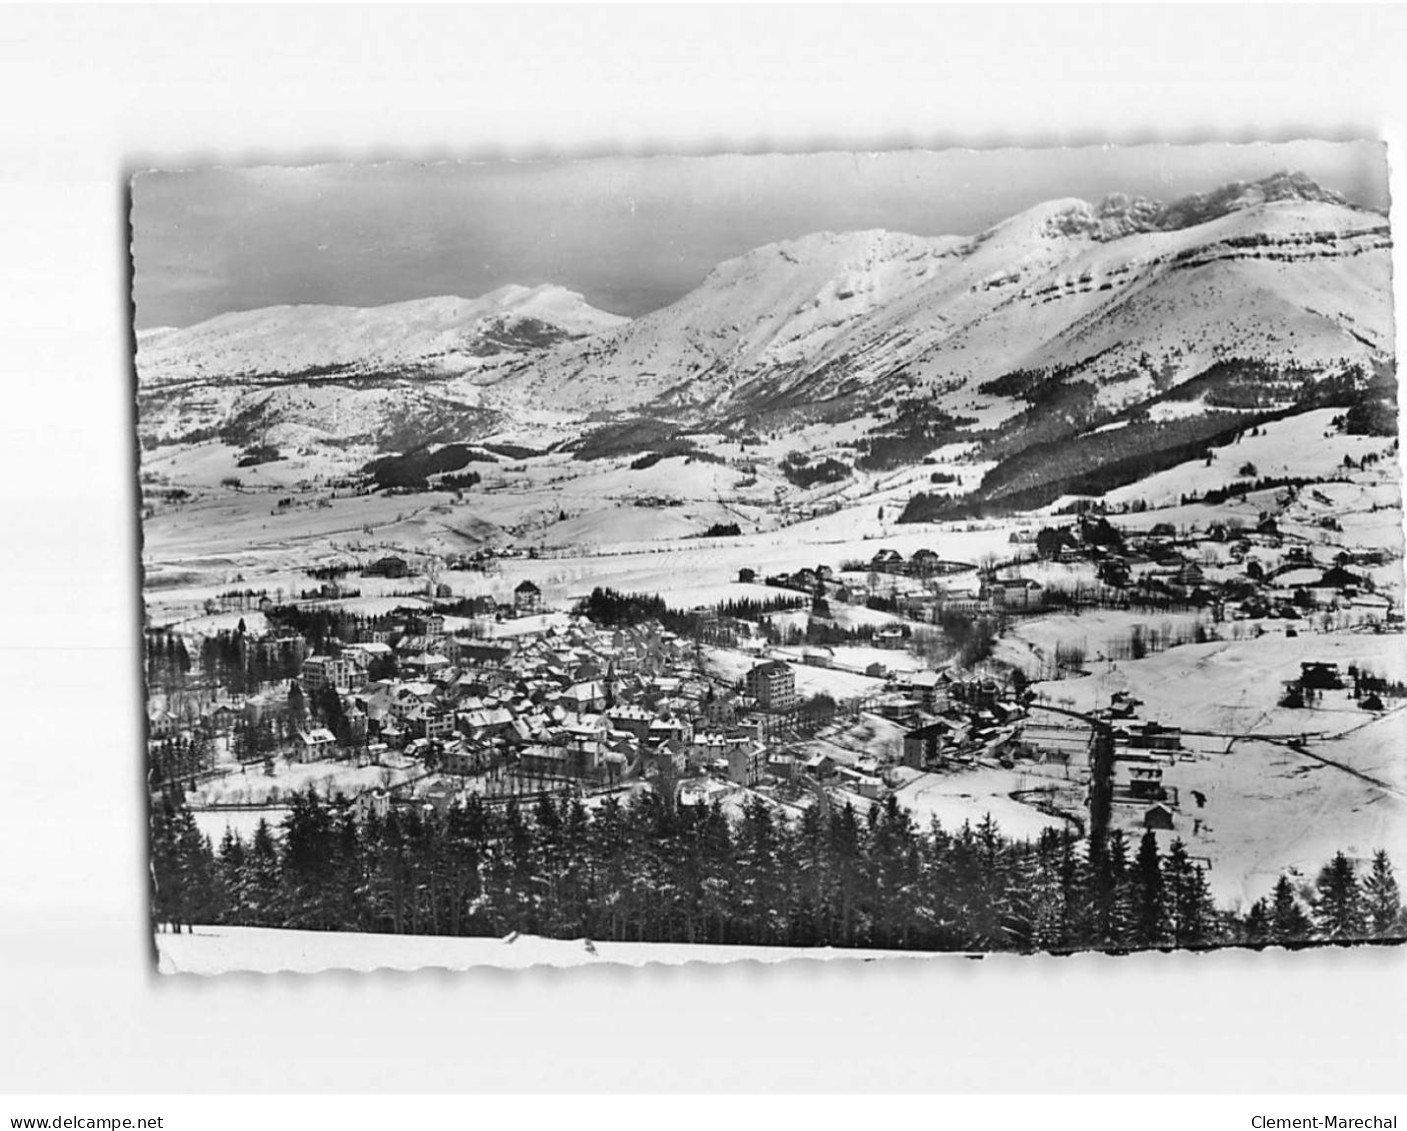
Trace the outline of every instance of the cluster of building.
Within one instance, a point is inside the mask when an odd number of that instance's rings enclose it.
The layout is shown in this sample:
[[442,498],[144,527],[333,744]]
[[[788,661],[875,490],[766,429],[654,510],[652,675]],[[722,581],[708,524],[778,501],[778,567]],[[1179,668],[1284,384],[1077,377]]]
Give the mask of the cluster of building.
[[[813,703],[798,696],[793,669],[782,661],[759,661],[735,684],[702,673],[694,644],[653,623],[606,629],[578,615],[498,636],[447,628],[454,620],[428,606],[358,619],[350,632],[355,638],[304,658],[296,681],[306,708],[284,731],[283,753],[297,760],[420,761],[427,771],[441,774],[505,776],[551,788],[563,782],[607,790],[631,780],[709,776],[745,787],[795,776],[800,767],[782,745],[833,717],[834,702]],[[258,715],[288,721],[289,686],[285,684],[239,702],[224,698],[188,724],[224,738]],[[525,581],[515,590],[513,609],[468,607],[471,618],[500,619],[506,610],[524,617],[543,611],[539,587]],[[168,735],[175,724],[165,707],[153,712],[153,734]]]
[[1329,547],[1311,541],[1304,534],[1285,531],[1276,516],[1264,512],[1253,526],[1234,527],[1219,521],[1179,532],[1171,523],[1160,522],[1143,531],[1115,531],[1106,521],[1084,518],[1069,526],[1042,530],[1036,539],[1040,557],[1069,564],[1091,563],[1100,586],[1115,593],[1088,591],[1082,595],[1093,601],[1126,599],[1149,604],[1177,603],[1212,608],[1222,615],[1243,619],[1280,618],[1294,620],[1315,612],[1350,611],[1363,619],[1400,626],[1403,617],[1388,596],[1376,592],[1370,570],[1387,562],[1386,552],[1376,549],[1352,550]]

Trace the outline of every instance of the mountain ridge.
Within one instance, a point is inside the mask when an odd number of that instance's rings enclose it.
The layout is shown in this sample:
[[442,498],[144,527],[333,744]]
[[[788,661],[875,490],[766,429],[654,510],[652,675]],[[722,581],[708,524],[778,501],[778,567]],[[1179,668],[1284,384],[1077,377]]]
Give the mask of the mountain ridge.
[[148,447],[195,436],[248,435],[251,420],[298,443],[406,445],[450,439],[483,439],[507,421],[521,440],[540,425],[548,445],[612,419],[649,417],[683,428],[744,432],[828,420],[884,425],[902,404],[927,416],[934,437],[993,436],[1008,427],[1025,436],[1040,405],[1078,406],[1066,423],[1072,429],[1114,418],[1233,361],[1325,378],[1375,370],[1394,353],[1387,221],[1299,174],[1279,174],[1170,202],[1111,194],[1094,204],[1073,197],[1044,202],[969,236],[918,236],[879,229],[814,233],[761,246],[720,263],[688,295],[633,320],[595,310],[581,295],[556,286],[506,287],[475,300],[444,296],[369,308],[289,306],[219,316],[195,327],[138,336],[139,424]]

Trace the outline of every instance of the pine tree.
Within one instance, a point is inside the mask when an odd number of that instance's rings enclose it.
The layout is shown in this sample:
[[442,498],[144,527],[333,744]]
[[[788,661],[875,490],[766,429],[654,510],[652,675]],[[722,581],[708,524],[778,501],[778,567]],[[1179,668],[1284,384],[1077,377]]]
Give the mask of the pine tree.
[[1156,838],[1152,830],[1144,832],[1134,864],[1132,880],[1134,921],[1133,926],[1133,940],[1137,946],[1154,947],[1165,945],[1168,940],[1168,915],[1163,877]]
[[1247,943],[1258,944],[1269,941],[1271,934],[1271,916],[1270,907],[1266,899],[1262,897],[1253,903],[1247,913],[1242,924],[1242,937]]
[[1338,852],[1330,863],[1324,866],[1317,877],[1312,908],[1315,925],[1321,937],[1332,940],[1348,940],[1362,938],[1365,929],[1363,899],[1355,867],[1350,859],[1342,852]]
[[248,854],[242,838],[227,826],[217,853],[217,866],[221,890],[225,895],[224,905],[220,909],[218,921],[240,924],[239,909],[244,900]]
[[330,913],[332,881],[335,863],[332,830],[332,814],[313,787],[294,795],[291,810],[284,823],[285,830],[280,863],[281,892],[287,926],[318,930],[329,930],[335,925]]
[[1184,844],[1180,838],[1173,842],[1163,866],[1164,886],[1172,942],[1177,946],[1191,946],[1204,945],[1213,940],[1216,933],[1217,914],[1208,889],[1203,871],[1191,863]]
[[238,890],[237,912],[239,921],[256,926],[283,926],[280,902],[280,866],[273,832],[266,819],[260,818],[245,858],[243,878]]
[[1091,881],[1093,888],[1094,937],[1097,944],[1119,950],[1133,943],[1135,917],[1133,892],[1129,869],[1127,839],[1121,829],[1110,830],[1102,845],[1098,841],[1091,845]]
[[1312,924],[1300,904],[1288,877],[1282,875],[1277,882],[1272,894],[1269,935],[1276,943],[1293,944],[1305,942],[1311,937]]
[[1389,857],[1385,851],[1379,850],[1374,854],[1370,873],[1362,882],[1363,903],[1366,914],[1368,931],[1374,938],[1399,938],[1407,933],[1407,923],[1404,918],[1399,889]]

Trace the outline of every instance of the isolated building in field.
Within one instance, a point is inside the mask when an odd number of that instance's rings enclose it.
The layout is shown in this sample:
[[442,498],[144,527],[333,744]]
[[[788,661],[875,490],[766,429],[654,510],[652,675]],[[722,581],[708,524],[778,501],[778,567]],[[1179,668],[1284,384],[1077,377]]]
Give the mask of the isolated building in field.
[[1161,830],[1172,830],[1174,826],[1173,810],[1163,803],[1157,803],[1146,810],[1143,819],[1143,825],[1144,829]]
[[381,558],[365,568],[364,573],[369,575],[390,578],[402,578],[407,576],[409,571],[407,562],[401,557],[390,555]]
[[541,591],[531,580],[524,580],[514,589],[514,613],[518,616],[526,616],[540,614],[543,609],[543,601]]
[[903,572],[904,568],[904,557],[897,551],[889,548],[885,548],[878,551],[874,556],[871,563],[871,568],[874,572],[896,574]]
[[998,579],[992,583],[991,596],[996,606],[1001,609],[1012,610],[1022,610],[1040,607],[1043,603],[1044,591],[1039,582],[1025,578],[1013,578],[1011,579]]

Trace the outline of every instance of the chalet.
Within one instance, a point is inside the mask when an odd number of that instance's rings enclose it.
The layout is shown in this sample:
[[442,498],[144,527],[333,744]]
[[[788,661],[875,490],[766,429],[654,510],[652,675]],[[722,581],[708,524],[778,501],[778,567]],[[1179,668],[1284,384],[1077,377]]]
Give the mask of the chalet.
[[298,730],[296,736],[296,745],[299,761],[307,763],[330,757],[335,752],[336,744],[335,739],[331,732],[325,728],[315,728],[311,730]]
[[389,578],[405,578],[409,572],[406,560],[397,556],[391,555],[380,558],[364,569],[364,574]]
[[527,616],[539,614],[543,611],[543,601],[541,591],[532,581],[524,579],[515,589],[513,609],[516,616]]
[[203,721],[206,731],[213,735],[225,735],[231,733],[241,716],[241,712],[229,704],[220,704],[211,709],[204,717]]
[[1336,565],[1323,573],[1317,585],[1339,591],[1356,591],[1364,585],[1364,578],[1340,565]]
[[939,554],[928,548],[920,548],[913,553],[910,560],[910,574],[919,577],[929,577],[938,571],[940,562]]
[[1167,805],[1160,802],[1151,806],[1145,811],[1143,819],[1143,828],[1153,830],[1170,830],[1174,829],[1173,810]]
[[1351,598],[1350,603],[1351,607],[1362,611],[1370,615],[1385,617],[1389,615],[1392,605],[1390,599],[1378,593],[1360,593]]
[[1192,589],[1199,587],[1205,583],[1205,573],[1197,563],[1188,561],[1182,564],[1178,569],[1174,577],[1175,583],[1185,588]]
[[1166,727],[1154,721],[1149,721],[1138,727],[1131,729],[1129,733],[1128,744],[1130,748],[1141,750],[1151,750],[1167,752],[1181,750],[1181,728]]
[[1128,795],[1133,798],[1146,800],[1161,801],[1166,795],[1163,786],[1163,768],[1155,764],[1139,764],[1126,765]]
[[898,574],[904,571],[904,558],[900,553],[892,549],[886,548],[878,551],[874,556],[871,562],[871,569],[875,572],[889,574]]
[[905,638],[901,626],[890,624],[877,630],[873,637],[873,642],[877,647],[887,649],[901,649],[904,645]]

